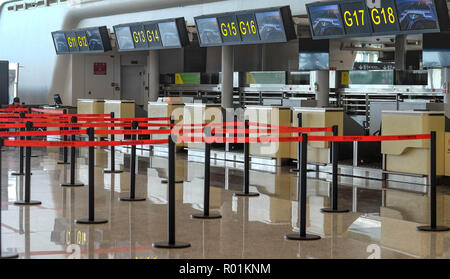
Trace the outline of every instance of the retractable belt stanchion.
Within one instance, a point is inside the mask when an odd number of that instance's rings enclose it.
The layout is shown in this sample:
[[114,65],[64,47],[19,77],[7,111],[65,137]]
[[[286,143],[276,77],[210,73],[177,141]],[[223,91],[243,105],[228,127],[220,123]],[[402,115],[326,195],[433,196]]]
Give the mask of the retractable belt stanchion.
[[[323,208],[322,207],[321,212],[326,213],[345,213],[350,211],[346,209],[338,209],[338,161],[339,147],[338,142],[331,142],[332,165],[332,183],[331,208]],[[336,125],[332,127],[333,132],[333,136],[338,136],[338,125],[337,127]]]
[[431,134],[430,145],[430,185],[429,189],[430,205],[430,226],[421,226],[417,227],[417,231],[433,231],[437,232],[442,231],[447,231],[450,229],[445,226],[437,226],[436,209],[437,205],[436,204],[436,132],[432,130]]
[[[109,220],[103,219],[95,218],[95,197],[94,199],[95,191],[94,183],[95,159],[95,147],[89,145],[88,164],[89,190],[88,203],[88,218],[81,219],[77,219],[75,222],[79,224],[98,224],[107,223]],[[94,128],[88,128],[87,133],[90,142],[94,142]]]
[[[16,253],[3,252],[2,249],[2,236],[2,226],[0,226],[0,259],[17,258],[18,258],[18,254]],[[1,149],[4,145],[4,139],[0,138],[0,201],[2,201],[2,196],[1,198],[2,192],[2,172],[1,174],[2,168],[2,151]],[[2,212],[1,209],[2,208],[0,205],[0,225],[1,223]]]
[[[144,201],[147,199],[143,197],[142,198],[136,197],[135,196],[135,191],[136,171],[136,145],[132,145],[131,147],[130,166],[130,190],[129,197],[124,197],[119,199],[122,201]],[[135,130],[138,128],[138,122],[133,120],[132,125],[132,129]],[[135,134],[133,135],[132,136],[132,140],[137,140],[137,135]]]
[[[32,111],[30,106],[28,109],[28,113],[30,113],[31,115]],[[35,155],[30,155],[31,158],[36,158],[39,156]]]
[[157,242],[153,243],[153,247],[158,248],[186,248],[192,246],[188,243],[182,242],[176,242],[175,237],[175,143],[176,139],[174,139],[175,135],[168,135],[168,167],[169,171],[168,184],[168,241]]
[[[174,129],[174,120],[172,116],[170,119],[170,127],[171,125],[170,129]],[[182,180],[175,180],[175,183],[178,184],[184,183],[184,181]],[[167,184],[168,182],[168,180],[166,179],[162,179],[161,182],[163,184]]]
[[[68,161],[68,149],[67,147],[63,147],[63,161],[57,162],[57,164],[63,164],[61,165],[70,164]],[[64,135],[63,138],[64,141],[67,141],[67,135]],[[60,130],[61,131],[65,130],[68,128],[61,127]],[[65,110],[63,110],[63,114],[67,114],[67,111]],[[65,121],[65,118],[64,119]]]
[[[298,113],[297,115],[298,121],[298,127],[301,128],[302,126],[302,113]],[[297,164],[297,168],[291,169],[288,171],[293,172],[299,172],[300,167],[300,163],[298,160]]]
[[[24,171],[24,147],[22,146],[20,147],[19,148],[19,172],[12,173],[11,175],[17,176],[21,176],[25,174]],[[24,112],[20,112],[20,118],[25,118],[25,114]],[[21,135],[20,140],[22,140],[25,138],[22,136]],[[23,128],[19,128],[19,131],[23,131]]]
[[[209,211],[210,201],[210,161],[211,147],[211,143],[209,143],[205,141],[205,146],[204,179],[204,206],[203,214],[195,214],[191,215],[191,218],[206,219],[217,219],[223,217],[219,214],[214,214],[216,213],[211,214]],[[211,127],[205,127],[205,137],[210,137],[211,135]]]
[[[124,171],[120,170],[116,170],[115,167],[115,146],[111,146],[110,148],[111,154],[111,169],[109,170],[104,170],[104,173],[107,174],[112,174],[121,173]],[[115,141],[115,135],[113,134],[110,135],[111,141]],[[110,114],[110,118],[113,119],[115,116],[114,112],[111,112]],[[114,130],[115,129],[114,127],[110,127],[110,130]],[[115,123],[113,120],[111,123]]]
[[249,135],[248,130],[249,132],[249,120],[245,120],[245,133],[244,154],[244,182],[243,184],[244,188],[243,192],[235,192],[234,195],[237,196],[241,196],[254,197],[259,196],[259,193],[249,192],[249,172],[250,166],[249,149],[250,151]]
[[[71,160],[70,165],[71,163],[70,170],[70,182],[61,184],[61,186],[66,187],[80,187],[85,185],[82,183],[77,183],[75,182],[76,170],[76,150],[75,146],[71,146]],[[77,123],[77,117],[73,116],[71,118],[71,123]],[[70,140],[75,141],[76,140],[76,136],[72,135]],[[78,128],[72,126],[71,130],[78,130]]]
[[[18,201],[17,201],[13,204],[17,205],[40,205],[41,203],[42,202],[38,201],[31,200],[31,148],[32,147],[28,146],[25,149],[25,196],[24,200]],[[26,131],[31,131],[33,124],[33,123],[28,121],[27,123],[26,121]],[[31,140],[31,136],[27,136],[26,139],[27,141]]]
[[306,234],[306,213],[307,191],[307,148],[308,138],[307,134],[301,134],[302,141],[299,141],[298,146],[298,159],[300,163],[300,167],[298,179],[298,184],[297,188],[298,194],[298,201],[299,217],[300,221],[299,226],[299,234],[291,234],[285,235],[285,239],[290,240],[317,240],[322,237],[316,235]]

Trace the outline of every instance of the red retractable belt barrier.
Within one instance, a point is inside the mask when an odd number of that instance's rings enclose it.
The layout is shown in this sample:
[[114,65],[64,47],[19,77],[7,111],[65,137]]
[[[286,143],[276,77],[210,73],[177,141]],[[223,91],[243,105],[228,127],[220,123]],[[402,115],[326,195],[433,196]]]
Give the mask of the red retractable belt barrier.
[[4,146],[12,146],[35,147],[102,147],[111,146],[146,145],[150,145],[167,144],[169,139],[162,139],[160,140],[143,140],[121,141],[47,141],[25,140],[4,140]]
[[15,112],[23,112],[28,111],[28,108],[6,108],[4,109],[0,109],[0,111]]
[[414,135],[396,135],[374,136],[338,136],[332,137],[334,136],[308,136],[308,141],[320,141],[341,142],[352,142],[356,141],[361,142],[366,142],[387,141],[410,140],[415,140],[428,139],[432,138],[430,134],[418,134]]
[[170,118],[166,117],[156,118],[94,118],[84,117],[80,117],[76,120],[81,121],[97,121],[114,122],[118,122],[137,121],[145,122],[150,121],[170,121]]
[[88,118],[92,117],[93,118],[104,117],[108,117],[111,115],[107,114],[58,114],[37,114],[29,113],[24,115],[26,116],[24,117],[37,117],[60,118],[69,118],[73,116],[78,117],[84,117]]
[[54,114],[62,114],[64,113],[63,110],[47,110],[43,109],[31,108],[31,111],[43,113]]

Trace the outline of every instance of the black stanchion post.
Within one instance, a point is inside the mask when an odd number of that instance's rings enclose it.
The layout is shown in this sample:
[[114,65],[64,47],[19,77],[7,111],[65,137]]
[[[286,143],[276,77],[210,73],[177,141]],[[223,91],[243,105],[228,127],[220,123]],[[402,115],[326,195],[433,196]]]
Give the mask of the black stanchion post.
[[[168,183],[168,241],[157,242],[153,243],[153,247],[158,248],[186,248],[192,246],[188,243],[182,242],[176,242],[175,237],[175,143],[176,139],[174,139],[175,135],[168,135],[168,168],[169,172]],[[171,122],[173,121],[171,117]]]
[[[21,176],[25,174],[24,171],[24,148],[25,147],[21,146],[19,148],[19,172],[12,173],[11,175],[17,176]],[[25,118],[25,114],[24,112],[20,112],[20,117],[21,119]],[[24,137],[22,136],[21,135],[20,140],[24,140]],[[23,127],[18,130],[20,131],[24,131]]]
[[[169,129],[173,129],[175,124],[175,122],[172,116],[170,119],[170,125]],[[175,180],[175,183],[178,184],[184,183],[184,181],[182,180]],[[168,182],[168,180],[166,179],[164,179],[162,180],[161,181],[162,184],[167,184]]]
[[[135,197],[135,191],[136,171],[136,145],[132,145],[131,147],[130,166],[130,190],[129,197],[124,197],[119,199],[122,201],[144,201],[147,199],[143,197],[141,198]],[[138,122],[136,121],[132,121],[132,129],[137,131],[138,127]],[[136,140],[138,135],[134,134],[132,136],[132,140]]]
[[[121,173],[124,171],[120,170],[116,170],[115,167],[115,146],[111,146],[110,148],[111,154],[111,169],[109,170],[104,170],[104,173],[107,174],[112,174]],[[111,141],[115,141],[115,136],[116,135],[112,134],[110,136]],[[115,115],[114,112],[111,112],[110,114],[110,118],[113,119],[114,119]],[[114,127],[110,127],[110,130],[115,130],[115,128]],[[115,123],[113,120],[111,123]]]
[[[71,154],[70,165],[71,163],[70,170],[70,182],[61,184],[61,186],[66,187],[80,187],[85,185],[82,183],[77,183],[75,182],[76,170],[76,147],[72,145],[71,150]],[[71,118],[71,123],[77,123],[77,117],[73,116]],[[75,142],[77,136],[73,135],[71,137],[71,141]],[[77,128],[72,126],[71,130],[74,131],[79,129]]]
[[[301,128],[302,126],[302,113],[298,113],[297,115],[298,121],[298,128]],[[300,167],[300,163],[298,160],[297,164],[297,168],[295,169],[290,169],[290,172],[299,172]],[[299,137],[301,136],[301,133],[298,133]]]
[[[13,204],[17,205],[39,205],[42,203],[39,201],[35,201],[31,200],[31,147],[27,146],[25,150],[25,196],[24,200],[18,201],[17,201]],[[32,122],[27,121],[29,122],[26,122],[26,131],[29,131],[28,132],[32,130]],[[26,139],[27,141],[31,140],[31,136],[27,136]]]
[[317,240],[322,237],[316,235],[306,234],[306,213],[307,191],[307,145],[308,141],[307,134],[301,134],[302,141],[298,143],[298,159],[300,163],[300,169],[298,179],[298,206],[299,212],[298,212],[300,220],[299,227],[299,234],[289,234],[285,236],[285,239],[290,240]]
[[[209,211],[210,203],[210,161],[211,147],[211,143],[207,142],[207,140],[205,140],[205,160],[204,165],[205,163],[204,170],[204,210],[203,214],[195,214],[191,215],[191,218],[206,219],[218,219],[222,217],[220,214],[214,214],[216,213],[211,214]],[[211,137],[211,127],[205,127],[205,137]]]
[[[89,146],[88,163],[89,194],[88,195],[88,218],[81,219],[77,219],[75,222],[79,224],[99,224],[106,223],[109,221],[105,219],[95,219],[95,197],[94,199],[95,192],[94,182],[95,160],[95,146]],[[91,127],[87,129],[87,134],[89,138],[89,142],[94,142],[94,128]]]
[[250,153],[249,132],[249,120],[245,120],[245,127],[244,131],[245,135],[244,152],[244,191],[242,192],[235,192],[234,195],[237,196],[241,196],[254,197],[259,196],[259,193],[251,192],[249,192],[249,178],[250,160],[249,151]]
[[[2,226],[0,226],[0,259],[17,258],[18,258],[18,254],[16,253],[3,252],[2,249],[2,245],[1,241],[2,237]],[[0,201],[2,201],[2,196],[1,198],[2,192],[2,167],[2,151],[1,149],[4,145],[4,139],[0,138]],[[2,212],[1,210],[2,206],[0,204],[0,225],[1,223]]]
[[[71,164],[68,161],[68,149],[67,147],[63,147],[63,161],[59,162],[56,163],[58,164]],[[65,134],[63,137],[63,141],[67,141],[67,137]],[[61,126],[60,130],[67,130],[66,128],[62,127]],[[63,110],[63,114],[67,114],[67,111],[65,110]],[[66,120],[66,118],[63,119]]]
[[[346,209],[338,209],[338,161],[339,147],[338,142],[332,141],[331,143],[332,165],[332,181],[331,208],[323,208],[322,207],[321,212],[326,213],[345,213],[350,211]],[[332,127],[333,131],[333,136],[338,136],[338,126],[336,125]]]
[[436,232],[443,231],[447,231],[450,229],[445,226],[437,226],[436,207],[437,207],[436,202],[436,183],[437,185],[436,176],[436,132],[431,130],[430,149],[430,174],[429,178],[430,182],[429,190],[430,204],[430,226],[418,226],[417,229],[419,231],[432,231]]

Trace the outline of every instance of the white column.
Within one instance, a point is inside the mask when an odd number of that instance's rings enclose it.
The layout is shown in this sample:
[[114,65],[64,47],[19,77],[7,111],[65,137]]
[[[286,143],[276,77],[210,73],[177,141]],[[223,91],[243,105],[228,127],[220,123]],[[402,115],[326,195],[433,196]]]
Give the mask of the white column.
[[234,62],[234,50],[233,46],[222,46],[222,86],[221,84],[222,91],[221,100],[221,104],[224,109],[233,107],[233,84]]
[[150,52],[149,50],[148,62],[147,64],[149,76],[149,96],[148,100],[152,102],[157,101],[157,100],[159,96],[160,84],[160,79],[159,50],[151,50]]
[[311,74],[311,86],[313,86],[316,95],[317,107],[324,107],[329,106],[329,93],[330,89],[329,84],[329,71],[327,70],[321,70],[317,71],[312,71]]

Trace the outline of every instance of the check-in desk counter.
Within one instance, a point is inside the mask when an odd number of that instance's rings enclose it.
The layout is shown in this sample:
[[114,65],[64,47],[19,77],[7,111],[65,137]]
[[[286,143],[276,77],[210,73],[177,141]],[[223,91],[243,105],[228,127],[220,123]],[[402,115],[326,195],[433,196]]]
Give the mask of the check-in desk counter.
[[[302,113],[302,127],[331,127],[337,124],[338,128],[338,135],[343,136],[343,122],[344,116],[342,108],[292,108],[292,127],[298,127],[298,114]],[[326,164],[330,163],[330,142],[318,141],[312,142],[308,142],[307,159],[309,163],[313,163]],[[294,142],[291,142],[291,149],[290,158],[297,159],[297,155],[298,143]],[[308,135],[315,136],[332,136],[332,132],[316,132],[312,133],[308,133]],[[298,136],[298,133],[293,133],[292,136]]]
[[[77,113],[80,114],[104,114],[104,109],[105,101],[102,99],[78,99],[77,106]],[[100,123],[97,121],[80,121],[80,123]],[[105,130],[108,128],[104,127],[96,127],[95,130]],[[107,137],[105,136],[107,135],[96,134],[95,136],[99,138]],[[105,122],[100,122],[103,123]]]
[[[135,116],[135,101],[133,100],[105,100],[104,105],[104,114],[109,114],[114,111],[114,117],[117,118],[134,118]],[[124,135],[115,135],[115,139],[118,140],[122,140],[124,139]],[[118,129],[120,128],[115,128]]]
[[[183,124],[187,125],[194,124],[203,124],[218,123],[222,123],[222,112],[221,105],[212,104],[196,103],[186,103],[184,109]],[[187,146],[189,149],[193,149],[204,150],[204,143],[188,143]],[[203,135],[203,133],[191,133],[188,135],[201,138]],[[201,128],[199,125],[193,128]],[[188,126],[184,128],[189,128]]]
[[[291,111],[289,107],[277,106],[247,106],[245,113],[245,118],[254,123],[266,124],[284,126],[291,126]],[[290,142],[272,142],[268,143],[250,143],[250,156],[275,158],[280,159],[288,159],[290,155]],[[253,133],[249,134],[250,138],[279,137],[291,136],[288,134],[279,134],[275,131],[271,133],[265,133],[265,132],[257,134]],[[257,127],[250,125],[250,129],[256,129]],[[264,129],[264,125],[259,128]]]
[[[432,131],[436,131],[436,171],[437,175],[444,175],[444,159],[445,117],[443,112],[423,111],[382,111],[382,135],[403,135],[428,134]],[[423,175],[428,175],[430,170],[430,140],[424,140],[383,141],[381,145],[381,151],[385,156],[385,169],[392,172],[409,173]]]
[[[177,128],[183,128],[180,126],[183,124],[184,104],[173,104],[165,102],[148,102],[148,118],[164,118],[173,116],[175,121],[175,125],[181,125]],[[151,135],[151,139],[167,139],[168,134],[157,134],[155,135]],[[170,124],[170,121],[151,121],[150,123],[166,124]],[[185,143],[177,143],[177,149],[181,149],[188,145]],[[169,129],[169,127],[148,127],[148,129],[153,129],[157,130],[164,129]]]

